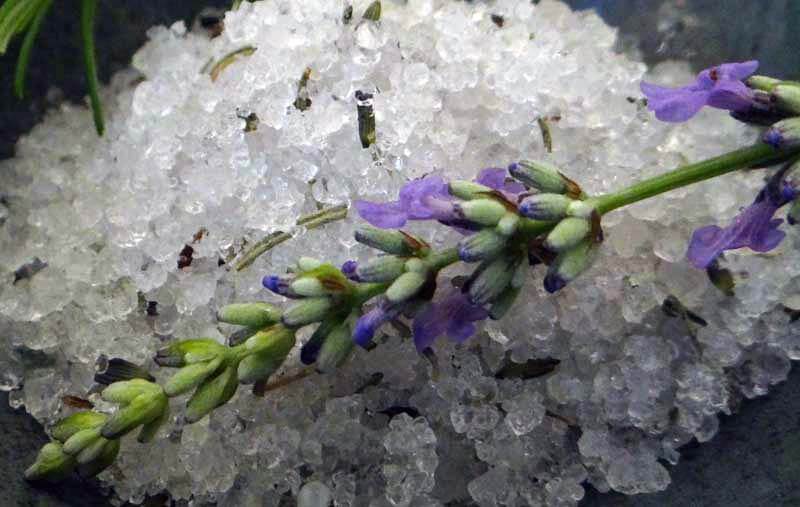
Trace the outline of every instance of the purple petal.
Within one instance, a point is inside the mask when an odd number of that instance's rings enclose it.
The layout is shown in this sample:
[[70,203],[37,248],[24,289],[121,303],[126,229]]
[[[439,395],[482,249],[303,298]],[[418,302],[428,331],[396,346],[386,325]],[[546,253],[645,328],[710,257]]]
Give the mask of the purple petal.
[[358,200],[353,203],[360,216],[369,223],[376,227],[388,229],[402,227],[406,223],[408,216],[399,202],[379,203]]
[[460,343],[472,336],[476,330],[474,322],[486,319],[489,313],[481,306],[472,304],[466,295],[459,290],[452,288],[443,297],[426,306],[414,319],[413,330],[415,345],[420,352],[431,346],[437,337],[445,334],[453,341]]
[[673,89],[668,89],[643,82],[639,85],[643,93],[647,96],[649,109],[655,112],[657,118],[662,121],[675,123],[686,121],[694,116],[708,101],[710,92],[693,90],[686,87]]
[[717,108],[732,111],[748,111],[753,105],[753,99],[754,95],[753,91],[740,81],[720,81],[709,94],[707,105]]
[[366,347],[372,340],[377,329],[386,322],[389,318],[384,308],[377,306],[360,317],[357,322],[354,330],[353,337],[354,342],[362,347]]
[[517,195],[525,191],[525,187],[520,183],[510,177],[508,171],[503,168],[487,168],[482,170],[474,181],[481,184],[496,190],[509,194]]
[[786,202],[772,202],[768,199],[762,197],[763,192],[756,201],[741,212],[728,227],[724,228],[712,225],[701,228],[695,231],[690,242],[687,254],[687,258],[695,267],[703,269],[709,266],[723,251],[747,247],[756,252],[766,252],[776,248],[785,237],[785,233],[778,229],[784,220],[773,219],[775,211]]
[[739,63],[725,63],[718,66],[718,72],[721,77],[721,79],[741,81],[753,74],[757,70],[759,63],[756,59]]

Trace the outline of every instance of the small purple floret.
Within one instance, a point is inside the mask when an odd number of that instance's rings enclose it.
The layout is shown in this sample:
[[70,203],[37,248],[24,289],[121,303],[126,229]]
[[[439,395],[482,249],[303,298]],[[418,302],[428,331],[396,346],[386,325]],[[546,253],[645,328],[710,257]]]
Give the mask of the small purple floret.
[[275,275],[268,275],[263,277],[262,283],[264,287],[273,292],[280,295],[284,295],[288,288],[288,284],[285,278]]
[[342,264],[340,269],[343,274],[349,279],[354,281],[358,281],[358,277],[356,273],[358,265],[357,261],[353,260],[349,260]]
[[702,227],[694,232],[688,248],[687,257],[691,264],[700,269],[705,269],[724,251],[747,247],[756,252],[766,252],[776,248],[785,237],[785,233],[778,229],[784,220],[773,218],[778,209],[796,198],[799,194],[793,186],[782,180],[786,169],[777,172],[767,185],[758,195],[752,204],[740,212],[728,227],[723,228],[713,225]]
[[453,197],[449,194],[447,182],[440,176],[436,174],[432,174],[419,179],[408,182],[402,187],[398,200],[386,203],[378,203],[367,201],[355,201],[354,205],[362,218],[377,228],[392,229],[404,226],[408,220],[445,220],[452,219],[452,203]]
[[421,352],[430,347],[438,336],[446,335],[454,342],[461,343],[473,335],[476,330],[476,322],[483,320],[488,317],[488,312],[481,306],[472,304],[466,295],[454,287],[429,305],[416,315],[413,324],[413,335],[417,350]]
[[510,200],[515,201],[518,195],[526,191],[525,187],[520,183],[512,178],[506,169],[502,168],[486,168],[481,171],[475,181],[476,182],[501,192],[505,196]]
[[640,88],[648,100],[648,108],[653,111],[659,120],[667,122],[682,122],[692,118],[704,105],[734,112],[743,112],[759,107],[754,98],[754,92],[744,84],[743,80],[753,74],[758,67],[758,62],[754,60],[740,63],[728,63],[707,69],[698,74],[695,82],[687,86],[676,88],[670,88],[642,82]]
[[357,322],[353,334],[353,339],[355,343],[362,347],[366,347],[372,340],[375,334],[380,327],[386,323],[397,317],[402,309],[403,305],[393,305],[384,299],[376,306],[361,316]]

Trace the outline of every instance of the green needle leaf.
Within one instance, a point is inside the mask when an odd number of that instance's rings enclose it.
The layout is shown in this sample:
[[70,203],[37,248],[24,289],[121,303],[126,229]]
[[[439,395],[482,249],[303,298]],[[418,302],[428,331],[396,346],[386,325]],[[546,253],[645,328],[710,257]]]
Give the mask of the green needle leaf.
[[15,94],[19,99],[23,99],[27,70],[31,55],[34,42],[41,28],[44,19],[49,11],[52,4],[52,0],[43,0],[25,36],[19,55],[15,72],[14,88]]
[[102,136],[104,132],[104,126],[102,106],[99,95],[99,84],[97,74],[95,42],[93,30],[97,7],[97,0],[82,0],[81,21],[81,36],[83,43],[83,49],[90,100],[93,113],[94,122],[98,135]]

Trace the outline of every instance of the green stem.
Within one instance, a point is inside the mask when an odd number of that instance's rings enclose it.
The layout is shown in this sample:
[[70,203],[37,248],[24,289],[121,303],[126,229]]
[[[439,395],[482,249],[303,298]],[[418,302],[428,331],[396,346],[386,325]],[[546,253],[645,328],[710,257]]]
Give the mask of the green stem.
[[760,143],[753,146],[741,149],[713,158],[680,167],[674,170],[637,183],[618,191],[591,199],[595,204],[596,209],[601,215],[627,205],[682,187],[751,166],[773,164],[785,161],[800,153],[799,149],[785,150],[777,150],[766,144]]
[[94,36],[93,32],[97,6],[97,0],[82,0],[81,19],[81,34],[89,95],[95,125],[98,135],[102,136],[104,132],[104,124],[102,106],[99,95],[99,83],[97,75],[96,54]]

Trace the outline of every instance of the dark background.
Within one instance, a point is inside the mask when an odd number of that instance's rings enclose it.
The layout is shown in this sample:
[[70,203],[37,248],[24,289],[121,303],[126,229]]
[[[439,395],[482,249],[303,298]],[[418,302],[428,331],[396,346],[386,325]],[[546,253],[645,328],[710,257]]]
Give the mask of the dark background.
[[[672,469],[673,484],[663,493],[631,497],[590,491],[581,506],[781,507],[800,506],[800,389],[800,371],[794,370],[787,381],[763,398],[745,403],[738,414],[722,418],[719,435],[702,446],[689,444],[683,451],[681,463]],[[671,58],[689,60],[697,70],[725,61],[739,61],[755,58],[761,60],[761,72],[788,78],[800,78],[800,0],[565,0],[576,9],[595,8],[608,23],[620,29],[619,50],[638,51],[649,65]],[[76,102],[84,101],[85,85],[78,32],[78,0],[56,1],[36,45],[28,75],[27,100],[17,101],[11,93],[17,42],[0,61],[0,159],[12,156],[16,140],[38,122],[57,97]],[[33,488],[22,479],[22,471],[34,460],[37,449],[47,441],[42,428],[22,410],[16,412],[9,407],[7,393],[0,393],[0,504],[27,506],[109,506],[96,482],[72,481],[45,489]],[[230,0],[183,1],[177,0],[101,0],[96,33],[101,80],[106,82],[114,72],[127,66],[134,51],[144,43],[146,29],[155,24],[168,24],[183,18],[190,27],[193,16],[204,6],[229,6]],[[163,500],[154,499],[153,505],[163,504]]]

